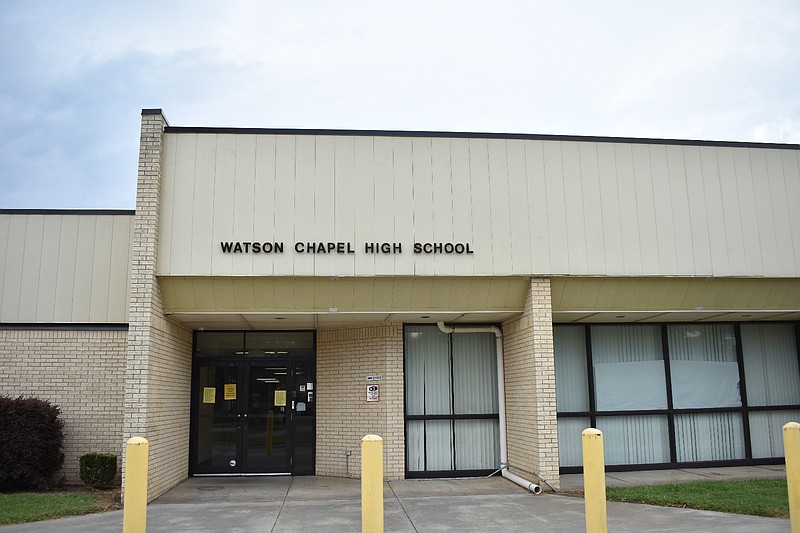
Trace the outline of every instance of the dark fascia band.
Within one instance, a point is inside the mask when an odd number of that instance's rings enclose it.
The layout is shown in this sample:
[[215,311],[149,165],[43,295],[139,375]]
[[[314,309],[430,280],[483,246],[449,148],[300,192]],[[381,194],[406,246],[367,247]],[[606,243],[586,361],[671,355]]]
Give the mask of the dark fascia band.
[[800,144],[699,140],[593,136],[509,133],[422,131],[318,129],[264,128],[201,127],[165,126],[165,133],[236,134],[306,135],[334,136],[422,137],[445,138],[462,138],[538,140],[543,141],[566,141],[608,143],[647,144],[694,146],[702,146],[800,150]]
[[0,208],[0,214],[29,215],[119,215],[130,216],[135,215],[135,210],[109,209],[7,209]]

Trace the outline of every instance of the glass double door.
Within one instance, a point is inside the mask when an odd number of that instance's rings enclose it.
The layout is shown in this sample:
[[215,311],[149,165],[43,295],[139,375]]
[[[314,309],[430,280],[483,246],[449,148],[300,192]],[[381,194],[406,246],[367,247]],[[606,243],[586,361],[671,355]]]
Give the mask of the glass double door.
[[191,461],[191,474],[314,474],[315,415],[314,367],[312,361],[292,360],[248,361],[214,361],[204,360],[196,363],[194,380]]

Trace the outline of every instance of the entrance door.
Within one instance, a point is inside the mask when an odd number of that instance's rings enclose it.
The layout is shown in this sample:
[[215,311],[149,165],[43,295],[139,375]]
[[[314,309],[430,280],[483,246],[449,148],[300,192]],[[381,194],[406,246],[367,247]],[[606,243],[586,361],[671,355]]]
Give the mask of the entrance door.
[[196,363],[195,372],[191,474],[314,474],[314,380],[313,363],[288,360],[253,361],[241,360],[203,360]]

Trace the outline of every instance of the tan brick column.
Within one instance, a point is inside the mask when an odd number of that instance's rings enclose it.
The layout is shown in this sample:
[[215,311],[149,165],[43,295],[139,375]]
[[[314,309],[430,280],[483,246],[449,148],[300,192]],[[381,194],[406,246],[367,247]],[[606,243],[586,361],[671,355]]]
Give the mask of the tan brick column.
[[536,472],[557,488],[559,481],[555,378],[550,287],[549,279],[536,278],[531,280],[522,313],[502,324],[503,335],[508,457],[511,471],[532,481],[537,481],[530,473]]
[[[401,324],[382,324],[317,331],[317,422],[316,475],[360,477],[361,460],[360,443],[362,437],[368,434],[379,434],[384,440],[384,474],[387,479],[403,479],[405,469],[403,329]],[[379,403],[366,403],[366,375],[382,375]]]
[[160,288],[156,274],[161,176],[162,141],[164,128],[167,123],[160,109],[142,110],[142,120],[138,169],[136,210],[132,243],[131,287],[125,393],[123,437],[125,441],[132,436],[142,436],[150,441],[149,499],[153,499],[188,476],[189,415],[191,368],[191,332],[167,320],[163,315]]

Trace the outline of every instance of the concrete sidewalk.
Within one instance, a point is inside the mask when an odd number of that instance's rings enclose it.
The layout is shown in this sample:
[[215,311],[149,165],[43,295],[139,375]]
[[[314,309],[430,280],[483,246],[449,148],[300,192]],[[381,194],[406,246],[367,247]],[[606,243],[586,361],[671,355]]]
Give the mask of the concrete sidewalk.
[[[361,532],[360,480],[322,477],[250,477],[228,478],[190,478],[148,506],[147,526],[150,533],[210,532]],[[584,530],[584,503],[582,499],[546,493],[537,497],[499,476],[488,479],[410,480],[385,483],[385,501],[385,531],[390,532],[425,532],[442,531],[475,532],[520,532],[524,531],[573,532]],[[790,529],[789,520],[773,519],[631,504],[608,503],[609,531],[634,533],[677,531],[742,533],[761,532],[784,532]],[[122,512],[107,513],[0,528],[1,533],[26,532],[68,532],[121,531]],[[780,477],[782,470],[755,472],[765,477]],[[723,468],[723,479],[732,478]]]
[[[785,465],[769,465],[734,467],[689,468],[683,469],[641,471],[619,472],[606,472],[606,487],[615,487],[637,486],[704,481],[763,479],[785,478]],[[568,474],[560,476],[561,484],[561,492],[583,491],[583,474]]]

